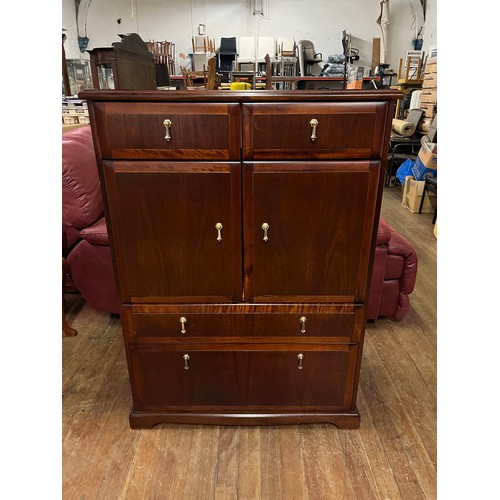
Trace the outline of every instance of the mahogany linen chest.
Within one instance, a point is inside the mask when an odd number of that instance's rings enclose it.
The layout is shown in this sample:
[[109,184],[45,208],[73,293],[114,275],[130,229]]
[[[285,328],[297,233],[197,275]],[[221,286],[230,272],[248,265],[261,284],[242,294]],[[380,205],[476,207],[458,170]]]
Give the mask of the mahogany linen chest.
[[88,102],[116,280],[121,300],[121,319],[133,401],[130,422],[132,428],[151,427],[160,422],[253,425],[328,422],[347,429],[360,426],[356,399],[362,356],[367,304],[391,124],[398,91],[104,91],[83,91],[80,96]]

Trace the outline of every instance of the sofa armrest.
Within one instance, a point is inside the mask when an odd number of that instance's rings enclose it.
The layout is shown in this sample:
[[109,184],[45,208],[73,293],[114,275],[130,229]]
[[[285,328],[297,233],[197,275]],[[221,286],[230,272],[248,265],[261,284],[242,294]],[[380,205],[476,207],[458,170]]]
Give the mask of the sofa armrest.
[[394,255],[401,256],[404,262],[402,274],[400,278],[400,292],[407,294],[409,294],[413,292],[415,285],[418,266],[418,258],[411,244],[402,236],[398,233],[394,231],[390,240],[387,245],[387,251],[389,255]]
[[377,246],[385,244],[390,241],[392,236],[393,230],[389,224],[380,216],[377,234],[376,244]]
[[418,263],[417,256],[410,242],[393,229],[384,219],[380,217],[378,229],[369,298],[368,302],[367,319],[374,320],[383,316],[388,316],[397,322],[405,317],[409,309],[409,295],[413,290],[415,285]]

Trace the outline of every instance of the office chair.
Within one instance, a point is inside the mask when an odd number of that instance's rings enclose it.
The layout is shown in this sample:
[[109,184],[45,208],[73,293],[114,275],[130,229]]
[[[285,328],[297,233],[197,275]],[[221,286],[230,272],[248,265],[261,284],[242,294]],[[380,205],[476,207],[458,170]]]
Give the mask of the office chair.
[[252,70],[254,70],[256,61],[255,44],[255,37],[251,36],[247,37],[238,37],[238,49],[236,61],[236,66],[238,71],[241,71],[241,65],[244,64],[252,65]]
[[[312,66],[323,61],[322,53],[316,53],[314,47],[313,43],[309,40],[301,40],[298,42],[299,50],[299,58],[302,59],[301,76],[307,76],[303,73],[310,75],[312,74]],[[305,68],[303,67],[305,62]]]
[[217,69],[224,72],[231,72],[233,63],[236,59],[237,51],[236,41],[236,37],[222,37],[218,54],[218,65]]

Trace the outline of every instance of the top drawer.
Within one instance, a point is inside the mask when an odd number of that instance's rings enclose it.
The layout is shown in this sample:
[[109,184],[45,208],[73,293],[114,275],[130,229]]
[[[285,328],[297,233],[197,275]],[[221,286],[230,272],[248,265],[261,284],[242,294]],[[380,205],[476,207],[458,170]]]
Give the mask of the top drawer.
[[326,103],[263,103],[243,105],[243,159],[364,159],[381,157],[384,144],[384,131],[389,104],[385,102]]
[[240,160],[240,121],[239,104],[231,103],[161,103],[109,102],[93,102],[93,111],[100,142],[101,155],[103,159],[177,159],[220,160]]

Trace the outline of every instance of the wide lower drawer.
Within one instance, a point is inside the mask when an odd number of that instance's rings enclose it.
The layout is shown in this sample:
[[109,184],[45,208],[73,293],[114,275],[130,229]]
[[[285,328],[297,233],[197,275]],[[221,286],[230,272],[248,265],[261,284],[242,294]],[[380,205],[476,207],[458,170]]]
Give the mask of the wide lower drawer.
[[240,156],[240,116],[239,105],[234,103],[172,103],[94,102],[93,111],[100,141],[102,159],[159,159],[238,160]]
[[364,159],[381,157],[386,140],[384,132],[388,107],[387,102],[352,102],[348,103],[265,103],[243,104],[243,159],[322,159],[351,158]]
[[325,337],[329,342],[335,337],[337,342],[344,342],[353,339],[359,339],[363,323],[363,314],[362,307],[352,305],[323,307],[307,306],[300,307],[274,306],[241,307],[233,306],[209,306],[199,307],[186,305],[184,306],[139,306],[125,307],[122,314],[125,336],[129,338],[156,338],[165,337],[182,340],[194,339],[202,337],[217,338],[243,337],[249,339],[267,337],[288,337],[308,341],[317,337]]
[[269,351],[262,345],[241,344],[225,346],[223,350],[218,346],[202,344],[186,347],[173,344],[140,343],[127,345],[135,411],[171,409],[180,411],[195,407],[218,407],[222,411],[241,411],[243,406],[248,411],[275,408],[281,410],[295,408],[310,409],[349,410],[353,405],[358,349],[357,344],[349,344],[325,346],[276,345]]

